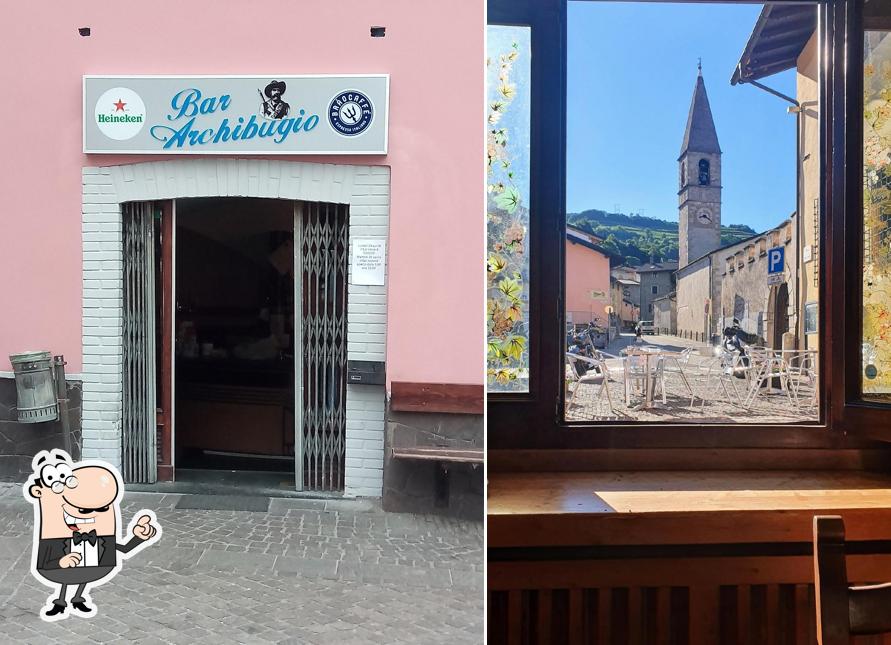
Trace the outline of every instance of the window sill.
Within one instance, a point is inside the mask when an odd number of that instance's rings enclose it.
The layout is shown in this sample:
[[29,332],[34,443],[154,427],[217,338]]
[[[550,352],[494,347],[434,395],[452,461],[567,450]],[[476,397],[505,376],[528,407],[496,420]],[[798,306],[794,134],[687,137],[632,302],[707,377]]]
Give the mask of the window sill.
[[891,476],[861,471],[847,472],[817,471],[752,471],[692,472],[658,472],[548,473],[490,473],[488,482],[487,537],[489,548],[515,547],[704,544],[811,542],[812,517],[817,514],[843,514],[850,540],[881,540],[891,534]]

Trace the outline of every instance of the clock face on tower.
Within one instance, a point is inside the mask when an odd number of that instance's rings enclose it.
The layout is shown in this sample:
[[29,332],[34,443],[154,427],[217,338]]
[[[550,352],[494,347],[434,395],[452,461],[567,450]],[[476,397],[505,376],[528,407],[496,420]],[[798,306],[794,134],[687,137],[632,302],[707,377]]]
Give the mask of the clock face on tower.
[[703,225],[712,224],[713,222],[711,214],[708,210],[704,209],[700,209],[697,214],[696,219],[698,223]]

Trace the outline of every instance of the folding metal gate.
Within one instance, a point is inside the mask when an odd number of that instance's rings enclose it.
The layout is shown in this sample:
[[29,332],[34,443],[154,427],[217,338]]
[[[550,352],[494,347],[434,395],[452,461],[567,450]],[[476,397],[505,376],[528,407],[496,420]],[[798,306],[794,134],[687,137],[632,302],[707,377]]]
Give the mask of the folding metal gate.
[[124,204],[122,223],[123,255],[123,336],[122,340],[123,382],[122,466],[124,481],[138,483],[154,483],[157,479],[157,431],[156,416],[155,299],[154,204],[150,202]]
[[300,291],[296,299],[297,341],[297,370],[300,380],[297,385],[298,408],[295,447],[295,474],[298,489],[328,491],[342,490],[344,485],[346,371],[347,344],[346,323],[348,253],[348,207],[344,205],[312,203],[298,203],[295,210],[295,285]]

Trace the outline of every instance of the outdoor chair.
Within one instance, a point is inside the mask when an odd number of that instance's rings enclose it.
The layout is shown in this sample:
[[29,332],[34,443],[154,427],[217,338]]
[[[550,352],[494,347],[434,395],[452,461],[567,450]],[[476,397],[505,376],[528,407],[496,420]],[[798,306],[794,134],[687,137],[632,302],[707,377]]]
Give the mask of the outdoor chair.
[[798,409],[808,409],[817,407],[819,386],[818,371],[818,363],[816,351],[783,352],[782,356],[785,366],[789,388]]
[[792,395],[786,363],[779,357],[775,351],[764,347],[749,347],[747,351],[750,363],[746,368],[747,378],[749,382],[748,389],[743,404],[744,408],[749,409],[753,406],[756,398],[764,393],[765,386],[770,386],[775,379],[779,380],[781,389],[785,392],[790,404],[797,408],[798,407]]
[[571,382],[575,384],[566,407],[571,408],[582,385],[600,385],[597,394],[597,399],[602,400],[605,393],[610,412],[614,412],[608,385],[609,381],[609,372],[605,365],[597,359],[567,352],[566,355],[569,366],[568,374]]
[[815,516],[813,520],[813,543],[817,640],[820,645],[849,645],[852,636],[887,634],[891,632],[891,583],[867,586],[848,586],[845,553],[845,529],[843,519],[839,516]]
[[[663,405],[667,401],[666,397],[664,367],[664,359],[656,354],[652,354],[648,357],[646,353],[634,351],[625,358],[623,376],[626,406],[631,406],[631,392],[635,389],[643,393],[646,405],[657,395],[657,390],[661,395]],[[646,389],[649,380],[650,392]]]
[[[706,361],[700,367],[700,377],[704,376],[703,390],[704,394],[700,396],[702,403],[701,409],[704,410],[706,403],[712,403],[723,401],[732,405],[739,405],[743,398],[740,393],[737,374],[743,373],[748,384],[748,372],[752,367],[745,365],[740,354],[719,347],[715,358]],[[692,410],[695,396],[691,400],[691,408]]]
[[687,374],[691,357],[697,349],[693,347],[688,347],[683,350],[677,355],[666,356],[663,370],[664,374],[669,375],[675,374],[681,379],[691,396],[693,395],[693,390],[688,379]]

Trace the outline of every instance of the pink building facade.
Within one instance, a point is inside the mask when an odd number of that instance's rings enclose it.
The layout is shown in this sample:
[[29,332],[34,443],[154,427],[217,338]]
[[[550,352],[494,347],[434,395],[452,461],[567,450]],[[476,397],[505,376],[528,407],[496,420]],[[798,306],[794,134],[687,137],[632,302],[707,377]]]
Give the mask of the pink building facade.
[[[7,125],[0,175],[5,204],[0,230],[0,297],[8,304],[0,321],[0,362],[17,352],[42,348],[65,356],[70,381],[82,383],[80,425],[82,455],[122,463],[125,368],[120,363],[123,264],[128,263],[121,241],[129,203],[233,198],[345,205],[349,212],[349,238],[384,242],[385,282],[377,287],[345,286],[346,360],[379,364],[386,374],[385,384],[346,385],[336,490],[348,495],[381,496],[384,485],[384,456],[391,419],[387,397],[393,382],[450,384],[483,388],[483,339],[481,291],[484,281],[480,250],[484,236],[480,104],[484,57],[483,12],[480,3],[391,2],[383,4],[310,2],[275,7],[262,3],[221,4],[202,0],[190,4],[187,20],[179,3],[161,0],[149,16],[127,5],[15,4],[3,7],[4,24],[15,25],[0,43],[4,92],[0,113]],[[389,76],[386,154],[265,155],[261,154],[178,155],[84,154],[82,142],[84,76],[213,76],[368,75]],[[0,470],[0,475],[13,477],[17,461]],[[371,37],[372,26],[386,26],[384,37]],[[338,364],[337,379],[348,368]]]
[[566,303],[567,321],[579,324],[593,321],[604,327],[608,324],[609,316],[606,308],[611,305],[610,268],[610,259],[606,252],[598,246],[598,238],[573,227],[567,227],[566,246]]

